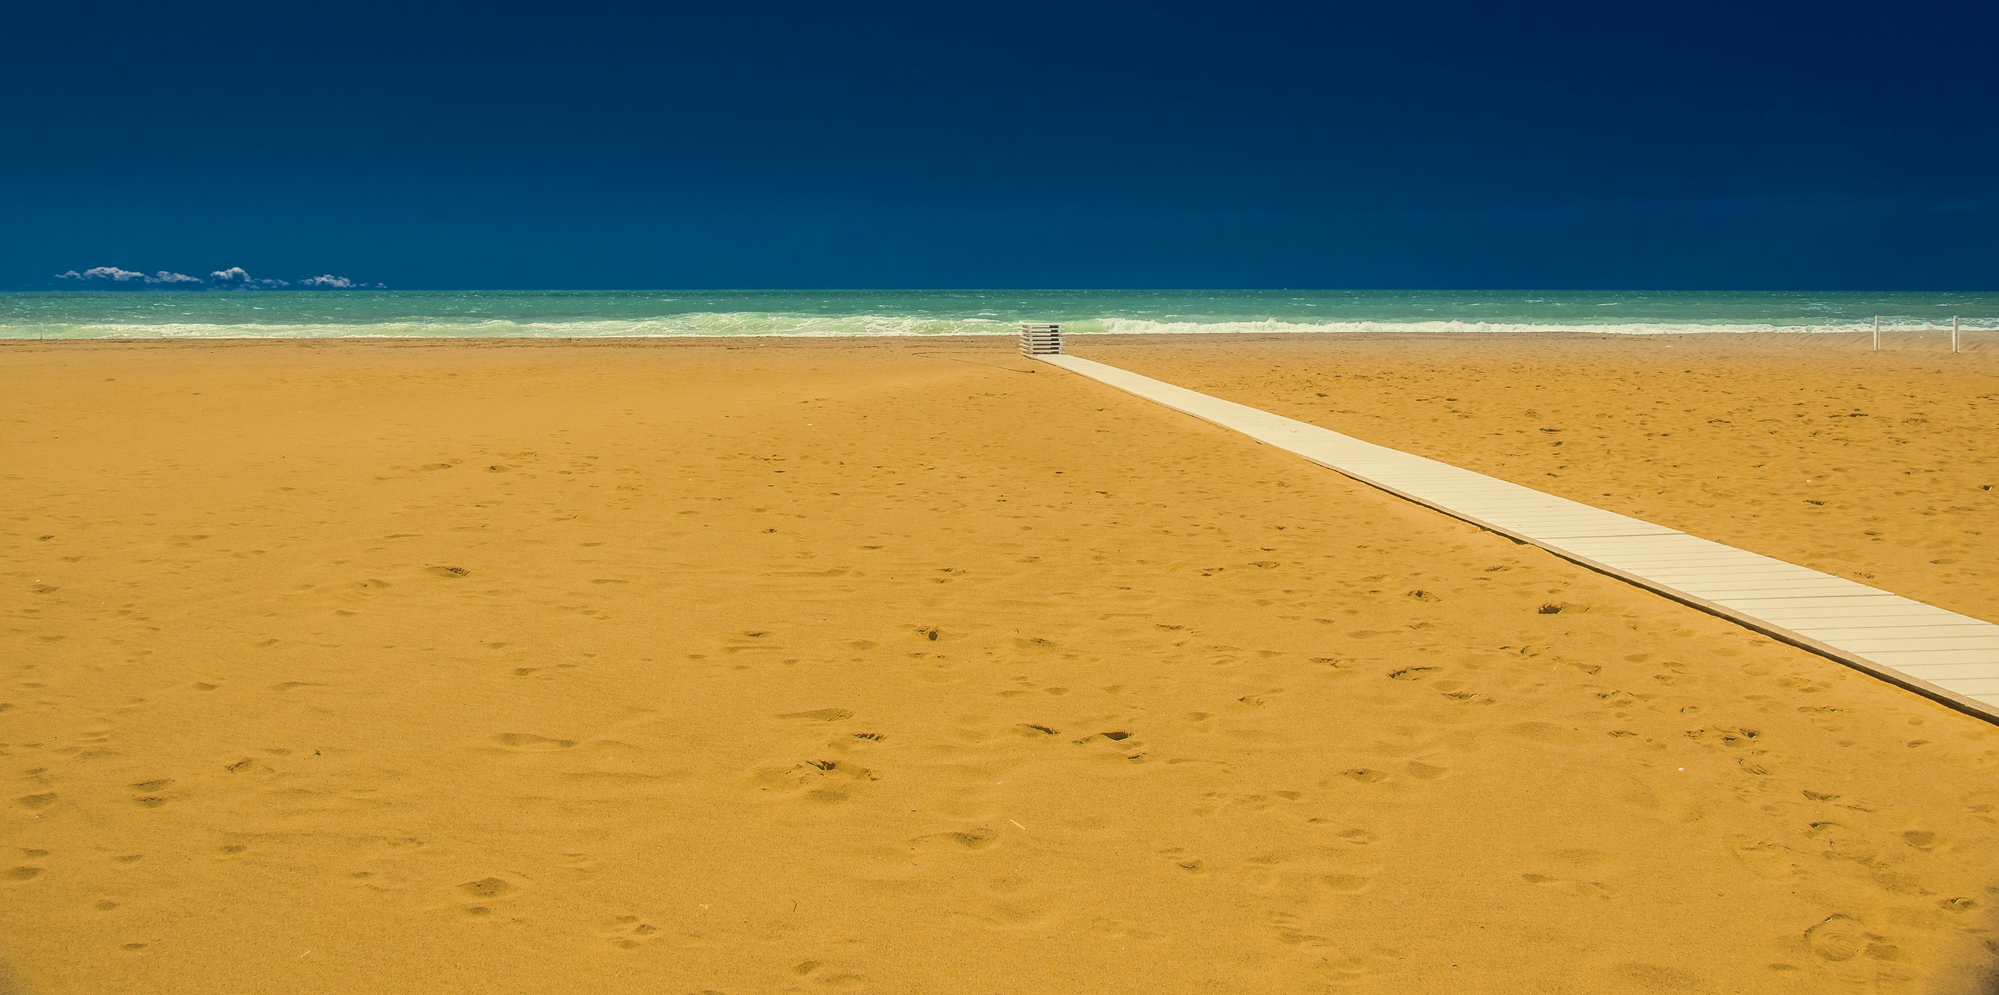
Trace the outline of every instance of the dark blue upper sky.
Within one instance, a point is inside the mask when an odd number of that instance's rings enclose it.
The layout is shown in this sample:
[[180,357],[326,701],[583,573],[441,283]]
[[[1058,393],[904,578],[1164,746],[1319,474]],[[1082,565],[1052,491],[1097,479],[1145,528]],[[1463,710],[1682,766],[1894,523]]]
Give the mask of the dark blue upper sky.
[[0,289],[54,287],[53,273],[99,266],[198,274],[240,265],[255,277],[332,273],[400,288],[1113,286],[1999,289],[1998,99],[1993,8],[1895,4],[1592,3],[1588,5],[1029,3],[979,5],[817,4],[471,6],[39,4],[12,10],[0,52]]

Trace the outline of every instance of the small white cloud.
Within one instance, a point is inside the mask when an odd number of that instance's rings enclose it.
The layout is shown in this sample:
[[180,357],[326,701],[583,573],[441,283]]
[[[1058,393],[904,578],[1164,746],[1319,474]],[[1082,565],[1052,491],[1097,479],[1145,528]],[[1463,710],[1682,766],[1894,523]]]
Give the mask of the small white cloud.
[[138,282],[146,284],[198,284],[202,282],[199,278],[162,269],[152,276],[136,271],[128,271],[115,266],[101,266],[91,268],[80,273],[72,269],[56,275],[56,279],[85,281],[104,280],[120,283]]
[[126,271],[114,266],[102,266],[91,268],[83,272],[82,279],[107,279],[116,282],[126,282],[137,280],[144,282],[148,279],[145,274],[135,271]]
[[[239,265],[213,271],[205,278],[168,270],[160,270],[151,275],[114,266],[98,266],[83,271],[69,270],[55,275],[55,279],[85,282],[101,281],[173,286],[187,285],[198,286],[205,284],[220,289],[274,289],[292,287],[294,282],[282,279],[254,277]],[[362,289],[369,285],[333,273],[302,278],[296,285],[308,288],[335,289]]]
[[250,288],[263,288],[267,289],[289,286],[289,282],[281,279],[254,278],[241,266],[211,272],[210,277],[216,284],[229,287]]

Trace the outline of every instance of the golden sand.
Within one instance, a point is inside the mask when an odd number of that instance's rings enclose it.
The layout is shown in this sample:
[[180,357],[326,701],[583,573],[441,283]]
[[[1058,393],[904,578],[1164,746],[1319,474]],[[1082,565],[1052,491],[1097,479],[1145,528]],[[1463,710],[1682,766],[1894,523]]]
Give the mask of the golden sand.
[[[1999,738],[1986,723],[1103,386],[1009,357],[1006,342],[876,340],[823,343],[333,343],[14,346],[0,351],[5,509],[0,698],[0,937],[15,989],[40,992],[633,992],[1946,991],[1984,969],[1999,835]],[[1959,486],[1992,466],[1992,375],[1739,343],[1387,343],[1090,342],[1078,352],[1824,569],[1993,618],[1991,499]],[[1958,384],[1978,400],[1899,397]]]

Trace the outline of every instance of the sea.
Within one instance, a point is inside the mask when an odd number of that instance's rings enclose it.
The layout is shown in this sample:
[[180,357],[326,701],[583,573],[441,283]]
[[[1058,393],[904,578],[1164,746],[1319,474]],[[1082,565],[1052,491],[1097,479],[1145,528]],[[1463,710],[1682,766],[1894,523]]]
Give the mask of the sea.
[[1999,329],[1999,293],[1622,292],[1582,291],[1003,290],[503,291],[273,291],[0,292],[0,339],[614,338],[631,337],[1014,335],[1020,321],[1061,322],[1066,333],[1597,333],[1643,335],[1714,332],[1815,334],[1870,331],[1878,319],[1884,332],[1948,331],[1954,318],[1964,329]]

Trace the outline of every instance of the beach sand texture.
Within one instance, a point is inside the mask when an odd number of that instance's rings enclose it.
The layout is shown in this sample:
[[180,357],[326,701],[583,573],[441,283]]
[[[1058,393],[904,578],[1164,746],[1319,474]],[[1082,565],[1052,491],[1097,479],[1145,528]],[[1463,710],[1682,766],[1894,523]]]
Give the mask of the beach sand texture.
[[[96,344],[0,349],[6,513],[0,700],[0,942],[21,991],[1358,991],[1960,991],[1990,965],[1999,739],[1987,723],[1117,391],[1019,360],[1002,341]],[[1992,619],[1975,567],[1991,505],[1969,495],[1849,512],[1887,478],[1849,469],[1826,505],[1806,505],[1775,466],[1816,466],[1815,436],[1634,421],[1624,368],[1697,394],[1723,363],[1767,363],[1853,391],[1849,360],[1718,342],[1675,381],[1637,344],[1497,342],[1482,387],[1469,344],[1453,360],[1299,340],[1283,348],[1242,339],[1240,355],[1212,343],[1091,342],[1080,354],[1525,482],[1546,426],[1595,446],[1548,484],[1612,493],[1592,502],[1781,557],[1789,541],[1848,555],[1882,587]],[[1520,417],[1495,405],[1463,420],[1419,396],[1485,397],[1509,362],[1566,370],[1524,446],[1486,451]],[[1927,419],[1848,442],[1877,463],[1924,446],[1943,481],[1969,425],[1932,404]],[[1729,491],[1704,521],[1656,461],[1669,441],[1684,467],[1713,467]],[[1331,360],[1364,380],[1338,421],[1297,365]],[[1878,515],[1879,544],[1837,534],[1860,514]]]

